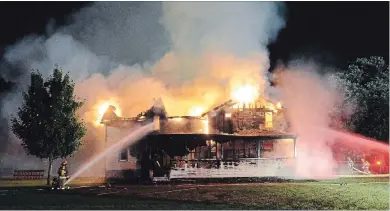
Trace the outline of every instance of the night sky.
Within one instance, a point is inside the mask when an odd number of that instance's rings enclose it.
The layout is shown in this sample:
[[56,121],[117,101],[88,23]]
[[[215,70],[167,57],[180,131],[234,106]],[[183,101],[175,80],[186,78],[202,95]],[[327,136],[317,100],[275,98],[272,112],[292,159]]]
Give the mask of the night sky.
[[[389,2],[287,2],[286,13],[287,26],[280,32],[277,41],[269,45],[272,68],[277,61],[287,62],[298,57],[310,58],[324,64],[343,68],[350,61],[361,56],[384,56],[388,61],[389,53]],[[0,34],[0,55],[4,53],[4,48],[27,35],[33,33],[37,34],[44,33],[48,22],[54,20],[59,25],[66,23],[67,16],[81,7],[92,3],[74,2],[0,2],[0,22],[2,30]],[[0,79],[0,89],[4,90],[6,85]]]

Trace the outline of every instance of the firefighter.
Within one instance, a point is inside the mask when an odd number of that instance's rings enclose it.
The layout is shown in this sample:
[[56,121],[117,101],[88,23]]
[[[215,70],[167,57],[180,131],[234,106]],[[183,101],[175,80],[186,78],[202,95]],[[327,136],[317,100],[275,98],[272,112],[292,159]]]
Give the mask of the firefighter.
[[65,186],[64,186],[67,179],[69,178],[68,173],[67,165],[67,161],[66,160],[62,162],[60,168],[58,170],[58,176],[59,188],[61,189],[65,189]]
[[349,157],[347,157],[348,161],[348,166],[351,174],[354,174],[354,164],[353,160]]
[[371,173],[369,169],[370,165],[370,163],[366,160],[364,158],[360,159],[362,160],[362,166],[363,164],[362,168],[365,173],[370,174]]
[[151,176],[152,178],[155,177],[159,177],[161,176],[161,172],[163,167],[161,161],[161,157],[158,152],[156,152],[153,157],[153,169],[152,169],[153,171]]

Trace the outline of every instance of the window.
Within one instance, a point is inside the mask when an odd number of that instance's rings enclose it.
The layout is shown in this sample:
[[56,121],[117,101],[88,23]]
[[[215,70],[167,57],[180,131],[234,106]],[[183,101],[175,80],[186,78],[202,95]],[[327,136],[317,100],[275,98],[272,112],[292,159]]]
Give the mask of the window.
[[236,142],[238,142],[236,145],[236,153],[239,159],[240,158],[255,158],[257,157],[256,148],[257,148],[256,143],[255,141],[250,141],[243,140],[239,141]]
[[229,160],[233,159],[234,155],[234,153],[233,149],[224,149],[223,152],[223,158],[227,160]]
[[127,149],[128,148],[124,149],[120,152],[119,157],[119,161],[128,161],[128,153]]
[[228,141],[230,142],[226,142],[222,144],[223,152],[223,158],[226,160],[230,160],[234,159],[235,152],[234,154],[234,152],[233,141]]
[[211,151],[210,146],[201,146],[200,148],[199,157],[200,159],[204,159],[211,158]]
[[245,155],[249,158],[257,158],[257,141],[248,141],[246,145],[246,149],[247,149],[246,151],[247,155]]
[[234,141],[223,143],[223,151],[224,159],[228,159],[247,158],[257,158],[257,141],[237,140]]
[[274,142],[272,141],[264,141],[263,144],[263,150],[265,150],[272,151],[274,147]]

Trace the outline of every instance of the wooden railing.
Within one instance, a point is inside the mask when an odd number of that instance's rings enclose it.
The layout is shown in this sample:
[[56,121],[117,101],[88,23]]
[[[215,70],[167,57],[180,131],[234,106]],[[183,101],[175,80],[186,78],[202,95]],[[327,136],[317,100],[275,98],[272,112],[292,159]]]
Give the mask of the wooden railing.
[[229,168],[240,165],[245,164],[252,166],[262,165],[267,164],[271,164],[271,165],[285,162],[289,160],[294,158],[241,158],[239,159],[225,159],[221,160],[213,159],[194,159],[196,160],[173,159],[171,160],[172,168],[185,168],[186,166],[190,168]]
[[245,159],[233,160],[223,160],[219,161],[215,159],[189,160],[187,162],[182,160],[172,162],[172,168],[169,175],[170,178],[217,178],[240,177],[260,177],[273,176],[278,175],[281,170],[286,166],[287,162],[294,158],[243,158]]

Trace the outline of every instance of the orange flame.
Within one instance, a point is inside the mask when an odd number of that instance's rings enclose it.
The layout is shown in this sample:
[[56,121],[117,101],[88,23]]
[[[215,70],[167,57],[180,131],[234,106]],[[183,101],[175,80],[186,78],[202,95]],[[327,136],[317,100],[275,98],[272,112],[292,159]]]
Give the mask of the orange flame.
[[96,110],[96,119],[94,123],[95,126],[101,126],[101,120],[105,112],[110,105],[114,106],[116,108],[115,112],[119,117],[121,114],[121,112],[118,105],[115,101],[111,100],[109,101],[107,101],[99,103],[95,108]]
[[204,130],[203,128],[203,132],[206,134],[209,134],[209,125],[208,120],[202,120]]
[[281,109],[282,107],[281,103],[279,102],[278,101],[277,105],[276,105],[278,109]]
[[204,108],[199,106],[194,106],[196,107],[192,107],[189,112],[189,115],[192,116],[198,116],[202,115],[202,114],[205,110]]
[[246,85],[239,87],[235,90],[232,92],[231,96],[233,99],[234,100],[241,103],[249,103],[254,101],[258,98],[259,94],[259,89],[255,86],[251,86],[253,85],[246,84]]

